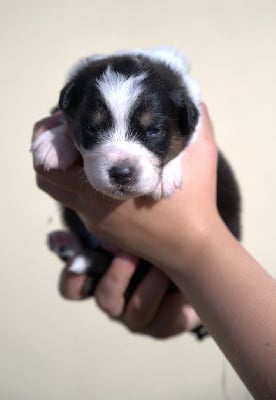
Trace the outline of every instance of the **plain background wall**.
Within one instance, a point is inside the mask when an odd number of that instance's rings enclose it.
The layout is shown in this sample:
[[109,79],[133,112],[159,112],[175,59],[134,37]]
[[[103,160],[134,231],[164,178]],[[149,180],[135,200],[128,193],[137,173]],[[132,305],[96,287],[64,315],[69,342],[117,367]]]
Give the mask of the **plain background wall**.
[[[139,400],[196,399],[215,400],[222,399],[223,356],[212,339],[199,344],[188,334],[166,341],[157,341],[128,333],[123,327],[111,321],[97,309],[92,299],[81,304],[63,301],[57,293],[57,282],[61,264],[45,247],[46,232],[60,227],[56,204],[36,189],[29,148],[33,122],[47,114],[51,106],[55,104],[67,70],[78,59],[89,54],[107,52],[130,47],[147,47],[163,44],[173,45],[184,51],[192,62],[193,74],[201,83],[205,100],[209,106],[218,142],[232,163],[240,182],[243,194],[243,207],[244,245],[275,277],[276,271],[274,250],[276,217],[275,165],[276,53],[276,0],[199,0],[141,1],[122,0],[106,2],[97,0],[24,1],[8,0],[0,3],[1,83],[0,89],[1,115],[1,253],[0,310],[1,314],[0,345],[0,398],[4,400],[110,400]],[[236,400],[244,399],[244,389],[233,371],[228,366],[226,383],[229,398]]]

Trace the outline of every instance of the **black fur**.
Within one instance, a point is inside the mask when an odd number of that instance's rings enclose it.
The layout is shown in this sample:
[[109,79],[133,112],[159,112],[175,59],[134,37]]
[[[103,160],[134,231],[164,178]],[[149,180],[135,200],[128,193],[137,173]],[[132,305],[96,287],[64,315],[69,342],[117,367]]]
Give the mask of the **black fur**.
[[[63,89],[60,94],[59,105],[65,116],[72,130],[76,143],[87,149],[92,149],[94,145],[99,143],[105,139],[102,133],[108,128],[112,128],[112,118],[96,84],[97,78],[106,70],[107,65],[111,66],[113,71],[127,76],[137,76],[144,72],[147,76],[143,82],[143,91],[137,100],[136,105],[131,114],[128,135],[134,137],[160,158],[160,164],[164,165],[169,150],[172,133],[178,136],[184,147],[195,128],[198,120],[199,114],[178,74],[160,62],[153,62],[143,56],[120,56],[92,62],[82,69]],[[152,116],[151,126],[144,127],[139,122],[139,116],[144,112],[150,112]],[[97,124],[91,116],[91,109],[104,115],[101,122]],[[148,134],[152,128],[158,129],[158,134],[153,137]]]
[[231,168],[229,164],[223,155],[219,153],[218,161],[217,174],[217,205],[219,213],[221,217],[229,229],[236,238],[240,240],[241,238],[242,232],[240,216],[241,208],[241,201],[239,189],[238,185]]

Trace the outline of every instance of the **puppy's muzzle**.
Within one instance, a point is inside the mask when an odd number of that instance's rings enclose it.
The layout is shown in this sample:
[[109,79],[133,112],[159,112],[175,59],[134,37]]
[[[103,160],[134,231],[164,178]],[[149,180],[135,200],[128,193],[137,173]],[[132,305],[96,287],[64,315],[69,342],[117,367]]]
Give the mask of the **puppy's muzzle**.
[[136,183],[136,169],[132,166],[126,163],[122,163],[124,164],[118,164],[111,167],[108,172],[110,180],[113,184],[122,186],[125,185],[132,185]]

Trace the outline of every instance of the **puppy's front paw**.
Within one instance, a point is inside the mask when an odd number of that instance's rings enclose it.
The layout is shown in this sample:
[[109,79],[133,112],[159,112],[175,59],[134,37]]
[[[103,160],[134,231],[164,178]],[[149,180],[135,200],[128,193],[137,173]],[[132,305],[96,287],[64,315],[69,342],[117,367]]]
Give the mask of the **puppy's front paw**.
[[34,140],[31,146],[31,150],[33,153],[34,161],[37,166],[42,165],[46,170],[55,169],[65,169],[71,165],[78,158],[78,153],[75,147],[70,139],[64,132],[64,126],[65,125],[61,124],[50,130],[45,131]]
[[161,180],[157,187],[151,194],[152,198],[155,200],[159,200],[165,197],[170,197],[175,191],[181,187],[182,183],[182,166],[181,164],[183,151],[176,157],[167,163],[163,169]]

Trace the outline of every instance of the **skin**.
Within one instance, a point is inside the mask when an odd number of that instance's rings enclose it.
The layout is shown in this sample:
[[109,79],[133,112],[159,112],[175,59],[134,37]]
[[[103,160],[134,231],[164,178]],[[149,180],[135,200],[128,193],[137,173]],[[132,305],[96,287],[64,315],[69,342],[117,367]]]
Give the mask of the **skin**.
[[[160,275],[154,275],[154,280],[160,280],[158,286],[162,287],[162,280],[168,277],[174,282],[193,306],[204,323],[243,381],[256,399],[276,399],[276,381],[275,377],[276,363],[276,286],[275,281],[230,233],[219,216],[216,206],[216,173],[217,151],[207,110],[203,104],[201,126],[196,141],[187,148],[183,160],[183,184],[181,190],[176,191],[169,199],[163,199],[156,203],[149,199],[133,199],[122,202],[109,200],[83,185],[81,166],[76,165],[64,172],[56,171],[47,172],[37,169],[37,182],[39,187],[57,200],[75,209],[79,214],[88,228],[102,238],[131,254],[145,258],[158,268]],[[121,269],[134,266],[130,261],[117,259]],[[102,288],[98,301],[104,310],[105,292]],[[110,289],[113,285],[122,285],[115,278],[104,284]],[[45,128],[35,126],[35,135]]]
[[[152,268],[148,275],[143,280],[132,296],[127,305],[125,306],[124,295],[137,262],[136,258],[125,253],[120,252],[113,260],[108,270],[98,284],[94,297],[99,307],[113,319],[124,324],[130,331],[151,336],[156,338],[163,339],[188,331],[198,326],[200,320],[193,308],[187,301],[184,295],[180,292],[168,294],[167,289],[169,279],[163,272],[156,268]],[[61,293],[66,299],[77,300],[85,300],[81,294],[81,290],[85,279],[85,275],[76,275],[68,272],[66,266],[61,275],[59,287]]]
[[[108,270],[98,284],[94,297],[99,307],[110,317],[114,320],[121,323],[134,333],[138,333],[154,337],[160,339],[168,338],[193,329],[201,323],[200,319],[194,309],[189,303],[183,293],[179,292],[175,293],[168,293],[167,289],[169,282],[169,278],[159,269],[152,267],[150,272],[139,285],[126,305],[124,299],[124,295],[136,266],[138,258],[131,255],[125,252],[119,252],[114,258]],[[86,276],[84,275],[76,275],[68,272],[70,261],[62,271],[59,281],[59,291],[64,298],[70,300],[85,300],[82,294],[82,289]],[[35,138],[47,129],[51,129],[60,123],[61,113],[56,113],[55,115],[43,119],[37,122],[34,127],[33,138]],[[49,182],[45,181],[44,170],[36,168],[38,186],[44,187],[44,185],[48,186]],[[82,182],[84,179],[81,168],[75,167],[76,179]],[[70,194],[66,193],[67,200]],[[66,129],[66,135],[70,133]],[[66,200],[64,204],[69,205]],[[56,171],[53,172],[56,177]],[[72,179],[68,177],[69,181]]]

